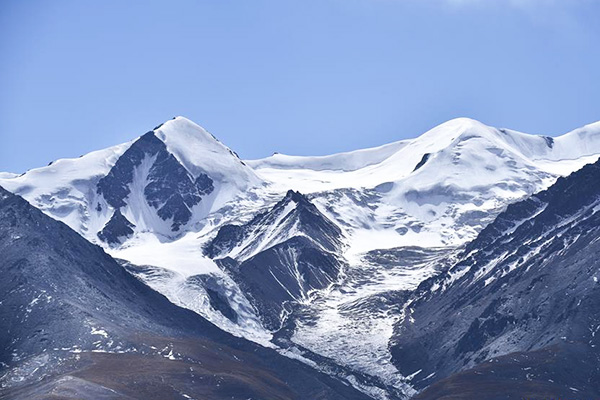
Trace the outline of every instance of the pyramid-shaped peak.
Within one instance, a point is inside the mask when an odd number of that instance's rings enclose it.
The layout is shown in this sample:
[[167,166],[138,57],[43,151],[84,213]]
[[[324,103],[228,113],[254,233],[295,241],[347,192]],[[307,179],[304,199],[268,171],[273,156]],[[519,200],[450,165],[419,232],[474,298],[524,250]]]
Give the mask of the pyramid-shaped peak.
[[199,125],[184,117],[178,116],[156,127],[153,131],[156,136],[167,145],[169,151],[195,176],[205,173],[219,181],[232,182],[239,186],[245,187],[260,182],[252,170],[241,161],[236,153]]
[[309,201],[306,197],[306,196],[301,193],[297,191],[292,190],[288,190],[285,197],[284,197],[283,201],[293,201],[297,203],[309,203]]
[[218,145],[218,147],[228,149],[225,145],[220,142],[216,137],[208,132],[204,128],[183,116],[177,116],[157,126],[154,130],[158,137],[164,141],[168,138],[174,140],[188,140],[194,142],[201,141],[208,145]]

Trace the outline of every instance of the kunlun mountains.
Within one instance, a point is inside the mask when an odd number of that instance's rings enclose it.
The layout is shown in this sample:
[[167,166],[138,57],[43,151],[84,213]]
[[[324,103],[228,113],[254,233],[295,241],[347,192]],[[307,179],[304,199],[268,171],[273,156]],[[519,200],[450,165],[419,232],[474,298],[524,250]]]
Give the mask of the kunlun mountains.
[[416,138],[374,148],[318,157],[276,155],[260,160],[243,160],[201,127],[179,116],[129,142],[72,159],[62,159],[20,175],[0,172],[0,399],[301,399],[583,399],[600,398],[600,134],[600,122],[557,137],[537,136],[499,129],[465,118],[449,121]]

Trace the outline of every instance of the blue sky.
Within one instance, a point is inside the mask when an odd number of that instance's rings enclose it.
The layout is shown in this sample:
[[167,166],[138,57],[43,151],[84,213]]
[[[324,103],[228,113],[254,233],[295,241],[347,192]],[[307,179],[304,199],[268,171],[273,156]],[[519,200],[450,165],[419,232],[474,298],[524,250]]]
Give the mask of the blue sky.
[[244,158],[260,158],[276,152],[305,155],[326,154],[382,144],[417,135],[446,120],[461,116],[476,118],[488,124],[553,136],[600,119],[600,1],[591,0],[235,0],[187,1],[59,1],[7,0],[0,2],[0,171],[19,172],[45,164],[56,158],[71,157],[132,139],[175,115],[184,115],[205,127]]

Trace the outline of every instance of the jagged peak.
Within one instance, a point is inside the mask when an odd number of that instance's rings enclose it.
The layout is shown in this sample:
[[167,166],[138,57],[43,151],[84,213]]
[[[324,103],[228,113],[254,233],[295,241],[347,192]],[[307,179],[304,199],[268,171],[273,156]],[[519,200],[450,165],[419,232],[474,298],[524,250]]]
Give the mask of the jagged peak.
[[296,215],[301,223],[307,216],[307,214],[311,214],[318,215],[324,218],[326,218],[310,200],[305,195],[298,191],[293,190],[289,190],[286,194],[269,212],[275,214],[286,211],[290,212],[295,211]]
[[269,248],[295,237],[305,237],[319,247],[331,251],[341,246],[339,238],[342,234],[341,229],[318,209],[307,197],[298,191],[288,190],[285,196],[269,209],[254,216],[252,220],[243,225],[225,225],[220,228],[215,238],[205,247],[205,254],[213,258],[226,255],[238,260],[247,259]]
[[298,191],[297,191],[290,189],[286,194],[283,200],[284,201],[293,201],[296,203],[309,203],[309,201],[307,197]]

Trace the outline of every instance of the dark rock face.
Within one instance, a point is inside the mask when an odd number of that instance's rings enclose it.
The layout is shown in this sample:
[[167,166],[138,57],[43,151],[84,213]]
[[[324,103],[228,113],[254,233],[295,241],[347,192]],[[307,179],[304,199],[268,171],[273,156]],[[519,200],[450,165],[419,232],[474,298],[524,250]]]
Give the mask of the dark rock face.
[[282,321],[291,310],[293,304],[306,298],[311,290],[325,288],[336,281],[340,270],[340,262],[335,255],[323,251],[315,247],[313,243],[306,238],[297,236],[261,252],[247,260],[239,264],[232,260],[219,260],[219,264],[228,270],[243,291],[249,295],[257,308],[266,327],[270,329],[278,329]]
[[210,194],[214,190],[213,181],[205,174],[201,174],[194,181],[185,168],[177,161],[173,155],[167,152],[166,148],[159,152],[155,161],[148,174],[148,184],[144,189],[144,193],[149,205],[158,210],[158,215],[165,220],[173,217],[173,230],[178,230],[180,226],[188,221],[192,214],[189,208],[199,203],[204,195]]
[[[42,353],[45,349],[77,346],[81,348],[96,348],[91,344],[98,340],[98,335],[92,334],[93,327],[102,327],[124,343],[128,332],[137,331],[151,331],[158,334],[172,334],[178,331],[174,327],[179,326],[185,329],[212,332],[217,331],[210,324],[199,319],[186,320],[192,314],[174,306],[161,295],[155,292],[129,274],[99,247],[91,244],[65,225],[46,216],[19,197],[0,189],[3,197],[0,201],[0,253],[3,261],[1,265],[3,278],[0,283],[0,319],[0,361],[8,365],[32,355]],[[112,344],[117,347],[117,339]]]
[[201,174],[196,177],[192,177],[182,164],[168,151],[166,145],[150,131],[138,139],[117,161],[107,176],[98,181],[97,192],[103,195],[107,202],[116,209],[127,205],[127,199],[130,194],[135,172],[145,159],[153,160],[145,177],[146,183],[143,190],[144,197],[149,205],[157,210],[157,214],[164,220],[172,218],[172,231],[178,231],[182,225],[188,222],[192,214],[190,208],[199,203],[203,196],[210,194],[214,189],[213,181],[207,174]]
[[[271,209],[254,217],[250,222],[244,225],[226,225],[221,228],[213,241],[205,248],[205,252],[209,257],[216,258],[218,263],[225,268],[250,298],[259,311],[266,326],[271,329],[278,329],[294,304],[308,296],[311,290],[325,288],[337,280],[342,264],[337,255],[341,248],[341,230],[327,218],[304,195],[290,190],[284,198]],[[283,237],[280,241],[269,242],[272,232],[276,232]],[[235,249],[239,250],[233,258],[227,255]]]
[[160,141],[151,130],[137,140],[117,161],[107,176],[101,179],[97,185],[97,192],[103,195],[108,204],[116,208],[122,207],[126,205],[125,199],[129,196],[130,192],[129,184],[133,181],[133,174],[136,167],[140,165],[147,154],[156,154],[161,146]]
[[[600,178],[600,162],[585,167],[566,178],[560,178],[552,187],[525,200],[511,205],[471,243],[466,248],[455,265],[446,273],[423,282],[411,299],[410,316],[398,325],[390,345],[394,362],[403,374],[409,375],[419,371],[413,380],[416,387],[422,388],[450,376],[444,387],[464,379],[463,375],[452,375],[469,368],[475,368],[479,373],[492,373],[481,363],[510,353],[541,354],[559,345],[563,357],[549,357],[543,377],[558,382],[565,367],[560,360],[567,359],[574,367],[578,358],[569,353],[578,345],[578,351],[592,358],[597,366],[600,359],[600,336],[596,334],[600,328],[600,265],[597,258],[600,252]],[[582,392],[594,393],[596,398],[600,390],[600,372],[597,367],[590,369],[588,364],[581,373],[587,377],[576,389]],[[526,379],[540,381],[543,375],[532,373]],[[509,370],[516,367],[502,360]],[[488,398],[501,398],[490,392]],[[575,391],[570,398],[580,398]]]
[[122,243],[122,241],[130,236],[134,233],[133,229],[135,226],[123,216],[119,209],[116,209],[110,220],[98,234],[98,237],[103,241],[109,244],[117,244]]
[[0,398],[15,399],[48,398],[60,394],[61,398],[93,399],[102,398],[122,398],[149,399],[184,398],[181,393],[198,398],[224,399],[273,396],[283,399],[313,398],[332,399],[363,399],[367,397],[299,362],[288,359],[271,350],[232,336],[220,330],[193,312],[176,306],[131,275],[99,247],[88,242],[64,224],[50,218],[21,198],[0,188],[0,336]]
[[245,239],[248,234],[247,230],[243,226],[239,225],[228,224],[221,227],[218,232],[216,237],[209,244],[204,250],[205,255],[212,258],[215,258],[222,254],[226,254]]
[[413,171],[413,172],[416,171],[422,167],[428,160],[431,155],[430,153],[425,153],[422,158],[419,162],[415,167]]

